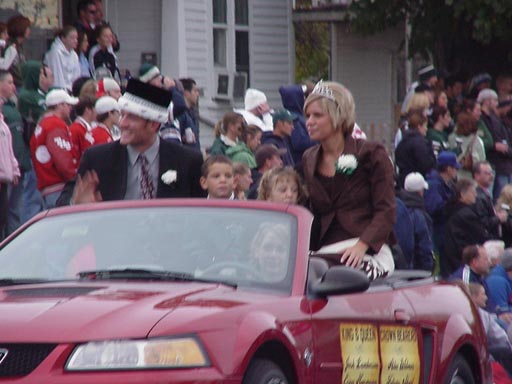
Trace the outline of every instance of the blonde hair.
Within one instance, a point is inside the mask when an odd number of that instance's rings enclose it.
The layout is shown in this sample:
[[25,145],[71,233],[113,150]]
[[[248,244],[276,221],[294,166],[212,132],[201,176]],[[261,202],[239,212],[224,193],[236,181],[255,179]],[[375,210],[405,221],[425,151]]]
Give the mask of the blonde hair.
[[217,122],[214,128],[214,137],[216,138],[220,136],[221,134],[225,135],[227,132],[227,128],[229,124],[236,124],[240,120],[245,127],[245,121],[244,117],[240,114],[235,112],[227,112],[223,117],[222,119]]
[[305,202],[307,195],[306,190],[302,182],[298,173],[290,166],[280,167],[273,168],[265,172],[262,177],[259,184],[258,189],[258,200],[269,200],[272,189],[276,184],[279,181],[290,179],[296,183],[298,189],[297,204],[301,204]]
[[333,128],[340,128],[343,135],[346,136],[352,134],[355,123],[355,103],[351,92],[344,86],[336,82],[328,81],[319,83],[307,98],[304,105],[304,111],[306,112],[310,104],[316,101],[318,101],[321,107],[330,117]]
[[79,98],[81,99],[85,97],[91,97],[95,99],[96,93],[96,83],[94,79],[88,79],[82,86],[79,93]]
[[427,110],[430,106],[430,101],[428,97],[425,93],[414,93],[411,97],[407,105],[406,111],[413,110]]
[[502,204],[506,204],[510,206],[512,206],[512,184],[506,184],[501,191],[496,203],[496,207],[498,207],[498,209],[501,209]]

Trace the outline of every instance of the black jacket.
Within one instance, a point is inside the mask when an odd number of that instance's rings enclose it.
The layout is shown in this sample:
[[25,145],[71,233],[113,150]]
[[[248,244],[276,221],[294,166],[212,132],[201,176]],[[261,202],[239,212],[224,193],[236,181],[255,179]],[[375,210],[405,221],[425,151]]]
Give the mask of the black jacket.
[[405,177],[412,172],[419,172],[425,177],[430,170],[434,168],[436,160],[430,144],[427,139],[414,129],[410,129],[404,132],[403,138],[398,145],[395,151],[395,162],[399,169],[398,180],[399,187],[403,188]]
[[[165,140],[160,140],[159,153],[159,173],[157,191],[157,198],[183,197],[204,197],[205,194],[200,185],[199,181],[201,174],[202,156],[199,152]],[[78,174],[82,175],[89,170],[94,170],[98,174],[99,182],[98,188],[101,193],[103,201],[123,200],[126,192],[128,154],[126,146],[121,145],[118,140],[110,143],[91,147],[86,150],[81,159]],[[67,183],[56,205],[68,205],[74,189],[75,179]],[[168,185],[161,180],[162,174],[169,170],[177,170],[177,181]]]
[[449,270],[445,271],[448,275],[452,273],[461,266],[462,262],[461,260],[462,250],[469,245],[482,244],[491,237],[481,221],[475,210],[475,206],[464,204],[458,201],[453,208],[446,227],[445,238],[445,254],[446,258],[445,263]]

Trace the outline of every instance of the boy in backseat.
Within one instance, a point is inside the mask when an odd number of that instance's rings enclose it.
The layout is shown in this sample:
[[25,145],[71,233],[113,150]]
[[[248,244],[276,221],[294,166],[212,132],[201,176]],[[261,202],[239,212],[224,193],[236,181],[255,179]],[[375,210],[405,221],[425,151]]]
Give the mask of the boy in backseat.
[[235,187],[233,165],[230,159],[223,155],[212,155],[202,164],[202,175],[200,179],[201,187],[208,192],[208,199],[228,199],[232,200],[235,199],[234,189]]

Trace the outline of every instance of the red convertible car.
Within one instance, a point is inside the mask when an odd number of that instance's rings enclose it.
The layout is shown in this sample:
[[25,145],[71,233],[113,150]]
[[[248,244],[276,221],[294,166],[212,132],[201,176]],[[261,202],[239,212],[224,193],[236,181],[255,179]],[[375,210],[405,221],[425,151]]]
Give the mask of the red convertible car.
[[0,383],[32,384],[109,383],[234,383],[255,384],[300,383],[387,384],[492,383],[489,357],[480,319],[468,296],[458,286],[440,282],[415,271],[400,272],[370,284],[364,273],[342,266],[329,266],[330,255],[310,256],[309,245],[312,215],[302,207],[271,203],[175,199],[138,202],[119,202],[67,207],[41,213],[0,245]]

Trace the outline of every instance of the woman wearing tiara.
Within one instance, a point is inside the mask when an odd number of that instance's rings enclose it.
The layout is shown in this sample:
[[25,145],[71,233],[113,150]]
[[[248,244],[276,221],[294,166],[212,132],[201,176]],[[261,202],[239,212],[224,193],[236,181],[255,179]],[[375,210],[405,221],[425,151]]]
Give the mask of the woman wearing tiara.
[[320,81],[305,101],[306,126],[311,139],[320,143],[310,148],[303,154],[303,170],[305,181],[310,197],[310,207],[315,217],[311,248],[319,253],[339,253],[339,263],[363,270],[371,280],[390,274],[394,269],[393,257],[388,244],[394,241],[393,234],[393,225],[395,221],[395,205],[393,165],[384,148],[381,144],[351,137],[355,122],[355,106],[352,94],[343,86],[335,82],[324,82]]

